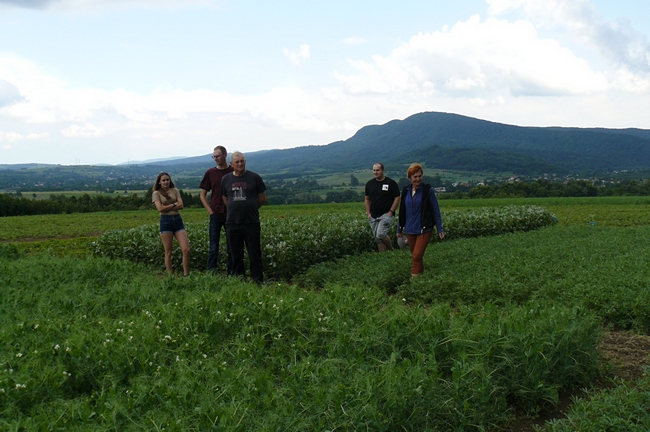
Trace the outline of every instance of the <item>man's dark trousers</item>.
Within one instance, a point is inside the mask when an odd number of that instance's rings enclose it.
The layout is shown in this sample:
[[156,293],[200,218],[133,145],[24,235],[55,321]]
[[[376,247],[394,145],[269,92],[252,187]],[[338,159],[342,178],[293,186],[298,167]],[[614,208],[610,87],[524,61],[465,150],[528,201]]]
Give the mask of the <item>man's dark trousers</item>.
[[[221,217],[215,213],[210,215],[209,240],[209,252],[208,257],[207,270],[217,271],[218,264],[219,248],[220,237],[222,229],[225,225],[225,217]],[[226,238],[227,260],[227,274],[232,274],[232,258],[228,243]]]
[[251,278],[258,283],[263,283],[263,271],[262,256],[260,234],[260,224],[232,224],[226,225],[226,229],[233,265],[231,275],[238,276],[245,276],[244,253],[244,246],[246,246],[250,262],[250,268]]

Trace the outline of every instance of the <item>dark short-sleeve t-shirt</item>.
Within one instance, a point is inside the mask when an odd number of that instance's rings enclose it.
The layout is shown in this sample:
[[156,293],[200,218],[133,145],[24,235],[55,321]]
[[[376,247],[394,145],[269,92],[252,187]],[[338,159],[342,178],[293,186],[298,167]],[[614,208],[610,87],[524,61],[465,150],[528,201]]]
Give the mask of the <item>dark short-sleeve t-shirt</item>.
[[388,212],[390,209],[395,198],[400,196],[400,192],[398,184],[393,180],[388,177],[384,177],[383,181],[379,181],[374,178],[367,182],[365,188],[365,196],[369,197],[371,204],[371,217],[376,218]]
[[222,178],[221,185],[221,195],[227,197],[228,207],[226,225],[233,224],[242,224],[255,223],[259,224],[259,214],[258,195],[266,191],[266,187],[260,175],[250,171],[246,171],[242,176],[236,176],[232,173],[226,175]]
[[228,174],[233,172],[233,168],[230,166],[225,169],[218,169],[216,166],[211,168],[206,171],[200,184],[200,188],[209,192],[211,192],[211,196],[209,204],[214,213],[224,216],[227,210],[223,202],[221,194],[221,182],[223,177]]

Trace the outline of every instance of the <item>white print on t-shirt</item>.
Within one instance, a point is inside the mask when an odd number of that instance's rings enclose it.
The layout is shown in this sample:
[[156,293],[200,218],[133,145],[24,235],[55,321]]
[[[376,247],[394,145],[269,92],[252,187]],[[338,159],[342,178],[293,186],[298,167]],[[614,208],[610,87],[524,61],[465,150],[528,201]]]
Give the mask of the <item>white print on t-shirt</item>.
[[236,182],[238,183],[233,183],[232,186],[233,195],[232,197],[233,201],[245,201],[246,199],[245,192],[244,192],[246,188],[246,183],[244,182]]
[[387,184],[383,184],[382,187],[382,191],[388,191],[389,189],[389,185]]

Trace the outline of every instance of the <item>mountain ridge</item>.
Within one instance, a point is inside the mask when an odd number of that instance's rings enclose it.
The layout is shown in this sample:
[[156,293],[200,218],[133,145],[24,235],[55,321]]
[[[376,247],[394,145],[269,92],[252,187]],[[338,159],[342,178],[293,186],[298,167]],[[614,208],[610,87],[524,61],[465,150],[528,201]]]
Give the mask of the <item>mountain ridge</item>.
[[[261,174],[293,173],[297,176],[318,171],[347,171],[367,168],[379,160],[392,169],[401,168],[415,161],[424,163],[427,168],[484,172],[509,172],[525,175],[534,175],[548,172],[561,173],[589,173],[631,169],[650,169],[650,130],[635,128],[618,129],[563,127],[556,126],[540,127],[510,125],[451,113],[437,112],[421,112],[400,120],[393,120],[381,125],[369,125],[360,129],[350,138],[325,145],[310,145],[287,149],[266,150],[246,153],[249,168]],[[204,155],[120,166],[149,167],[172,171],[186,170],[195,175],[214,165],[209,152]],[[22,164],[21,171],[31,164]],[[1,170],[8,165],[0,165]]]

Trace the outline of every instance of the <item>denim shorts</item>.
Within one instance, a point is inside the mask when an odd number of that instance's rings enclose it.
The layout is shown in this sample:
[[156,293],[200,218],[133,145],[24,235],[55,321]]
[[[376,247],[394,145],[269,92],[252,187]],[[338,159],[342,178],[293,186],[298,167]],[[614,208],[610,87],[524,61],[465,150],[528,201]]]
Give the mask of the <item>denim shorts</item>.
[[395,216],[391,216],[387,213],[377,218],[370,217],[368,220],[373,233],[374,238],[376,243],[380,243],[383,238],[387,237],[394,220]]
[[160,233],[170,234],[174,234],[177,232],[185,230],[185,228],[180,214],[173,215],[160,215]]

